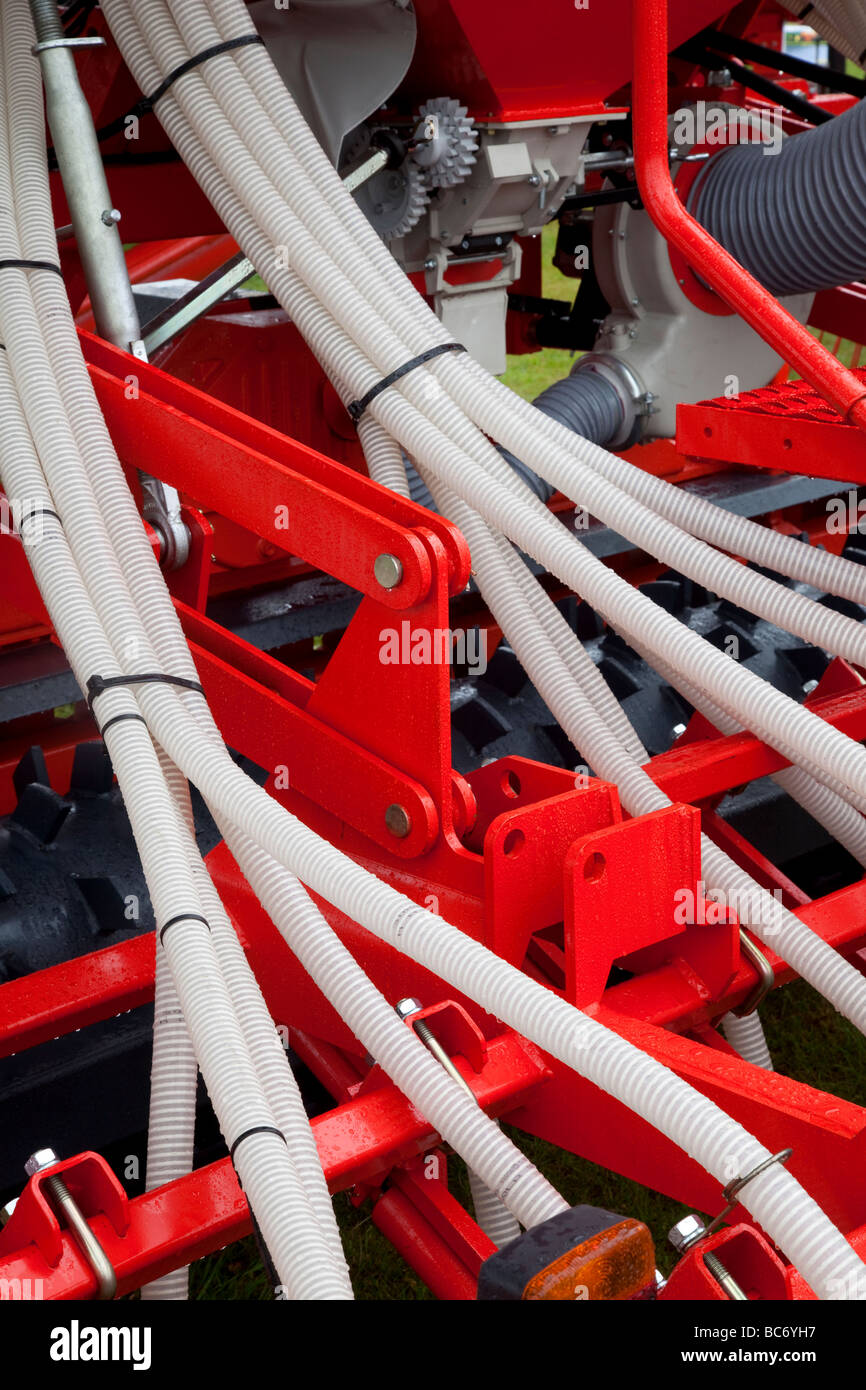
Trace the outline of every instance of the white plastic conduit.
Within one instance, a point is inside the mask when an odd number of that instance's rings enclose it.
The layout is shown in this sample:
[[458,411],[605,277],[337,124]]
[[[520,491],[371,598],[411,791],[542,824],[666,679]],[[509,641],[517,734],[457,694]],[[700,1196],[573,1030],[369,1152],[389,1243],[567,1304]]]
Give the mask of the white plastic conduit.
[[[172,758],[232,820],[245,827],[279,861],[359,921],[429,967],[603,1087],[640,1107],[644,1115],[680,1142],[722,1180],[727,1180],[731,1158],[744,1172],[767,1156],[767,1151],[714,1106],[652,1061],[495,957],[479,945],[376,880],[279,809],[266,794],[251,785],[226,757],[216,761],[212,742],[191,727],[182,702],[165,689],[152,687],[140,691],[140,703],[161,726],[160,738]],[[757,1217],[776,1236],[821,1297],[850,1296],[864,1268],[843,1239],[788,1173],[773,1168],[749,1183],[745,1200]]]
[[[487,604],[544,700],[576,747],[600,776],[617,784],[625,808],[636,816],[670,805],[670,801],[601,718],[537,620],[526,593],[535,582],[517,556],[507,554],[474,512],[427,474],[422,474],[443,512],[453,518],[469,540],[476,575]],[[701,841],[703,877],[737,913],[741,921],[775,949],[862,1031],[866,1033],[866,981],[861,974],[743,871],[704,834]]]
[[[449,335],[421,297],[415,293],[344,188],[290,98],[266,54],[252,47],[234,53],[236,68],[204,70],[203,80],[218,88],[239,129],[252,131],[253,147],[280,186],[280,175],[286,180],[306,225],[328,245],[341,266],[355,272],[356,285],[369,284],[371,260],[378,271],[376,304],[385,311],[387,299],[380,286],[384,279],[395,303],[392,319],[404,333],[419,330],[412,342],[419,351],[433,342],[449,342]],[[735,549],[751,560],[866,603],[866,577],[862,568],[834,555],[821,552],[690,495],[599,449],[590,460],[599,472],[670,519],[726,549]],[[454,386],[460,373],[469,372],[493,394],[501,411],[518,415],[574,456],[583,458],[587,443],[522,401],[470,359],[441,358],[429,368]],[[221,0],[208,10],[200,6],[194,15],[190,6],[177,9],[177,23],[187,39],[187,51],[201,51],[202,46],[251,31],[248,14],[236,0]],[[305,193],[298,168],[290,162],[296,155],[316,191],[339,215],[341,220],[323,218],[323,204]],[[286,138],[264,140],[262,133],[268,121]],[[251,77],[243,87],[236,78],[246,70]]]
[[[52,397],[53,383],[52,373],[45,363],[39,364],[41,346],[37,329],[32,319],[32,308],[28,310],[28,285],[24,273],[9,271],[4,280],[0,317],[3,335],[7,348],[7,361],[18,374],[16,383],[19,389],[23,380],[25,384],[25,395],[32,407],[36,404],[37,431],[46,454],[56,458],[60,449],[68,448],[67,458],[76,457],[68,424]],[[224,1060],[214,1072],[215,1059],[220,1055],[217,1036],[212,1030],[220,1026],[221,1004],[219,975],[215,980],[210,961],[212,950],[209,941],[203,940],[199,952],[198,976],[191,968],[192,958],[188,947],[175,945],[173,940],[183,934],[175,929],[167,939],[170,943],[166,948],[170,961],[185,959],[189,962],[185,990],[180,990],[184,1005],[184,1011],[189,1022],[190,987],[196,978],[202,990],[213,1002],[208,1029],[199,1028],[197,1046],[199,1053],[204,1042],[211,1053],[206,1066],[203,1060],[202,1065],[224,1131],[231,1140],[250,1126],[238,1123],[242,1117],[242,1110],[245,1105],[260,1119],[266,1112],[256,1108],[257,1085],[240,1071],[243,1083],[229,1110],[225,1108],[232,1082],[229,1074],[234,1069],[236,1081],[245,1053],[242,1042],[232,1065],[232,1046],[225,1046],[234,1033],[237,1042],[241,1042],[233,1017],[223,1017],[221,1021],[225,1026],[221,1055]],[[328,1291],[328,1276],[323,1277],[316,1269],[318,1259],[309,1257],[302,1229],[298,1225],[298,1216],[304,1222],[303,1208],[305,1199],[299,1204],[295,1200],[296,1212],[283,1202],[283,1211],[274,1199],[274,1178],[278,1186],[289,1173],[295,1186],[294,1171],[282,1141],[277,1141],[283,1152],[276,1162],[271,1161],[272,1175],[265,1172],[264,1155],[268,1148],[273,1149],[274,1136],[254,1134],[242,1145],[248,1152],[238,1164],[239,1172],[249,1171],[251,1175],[250,1193],[251,1201],[260,1207],[263,1198],[270,1203],[270,1210],[262,1214],[262,1229],[277,1230],[276,1259],[279,1267],[286,1270],[290,1286],[298,1290],[311,1287]],[[172,818],[164,810],[161,817],[156,810],[153,798],[160,797],[164,808],[172,804],[154,756],[153,748],[142,727],[138,739],[143,738],[157,771],[152,780],[152,801],[147,817],[141,819],[141,797],[131,799],[131,793],[125,788],[125,798],[137,836],[140,829]],[[150,841],[145,841],[141,856],[150,882],[154,875],[171,878],[173,860],[176,872],[178,864],[177,851],[167,856],[163,836],[162,855],[156,853],[162,832],[155,828]],[[18,36],[29,41],[20,57],[24,71],[30,62],[29,45],[32,41],[32,30],[28,35],[29,17],[22,6],[14,3],[4,9],[4,23],[13,28],[18,20]],[[76,667],[80,681],[82,668],[87,674],[99,669],[101,674],[120,673],[112,653],[100,663],[93,661]],[[116,694],[109,691],[101,700],[100,716],[104,722],[109,717]],[[137,725],[126,723],[111,731],[111,745],[118,741],[121,728],[133,742]],[[40,479],[34,459],[28,475],[33,492],[38,494]],[[14,227],[6,231],[11,240],[5,250],[10,256],[21,255],[14,239]],[[191,925],[184,923],[186,936],[205,930],[202,924],[193,921]],[[4,437],[4,475],[8,477],[10,465],[8,461],[9,445]],[[128,647],[130,639],[135,647],[134,625],[120,644],[121,648]],[[197,898],[189,897],[188,904],[196,916],[200,915],[200,905]],[[160,893],[151,885],[157,917],[160,913]],[[12,399],[10,382],[9,421],[17,409],[17,400]],[[161,904],[163,909],[172,906],[164,887]],[[298,1272],[298,1260],[302,1265],[306,1257],[308,1273]],[[20,426],[22,439],[31,440],[22,421]],[[47,488],[44,492],[47,505],[52,505]],[[4,178],[9,158],[2,162]],[[3,141],[5,154],[6,132],[4,120]],[[325,1295],[344,1297],[345,1292],[335,1293]],[[8,48],[8,28],[3,33]],[[10,436],[13,428],[10,422],[6,435]],[[118,768],[118,776],[122,786],[124,781]],[[216,1095],[213,1084],[215,1075],[217,1079]],[[168,920],[168,913],[163,913],[163,920]],[[68,321],[68,304],[64,316]],[[226,1125],[226,1114],[232,1122]],[[58,631],[63,624],[58,619]]]
[[[563,453],[538,440],[537,411],[529,407],[525,425],[520,424],[513,394],[504,390],[493,412],[477,390],[466,399],[467,418],[461,419],[441,390],[409,381],[400,387],[411,398],[427,392],[422,402],[432,418],[450,417],[452,437],[482,457],[526,501],[530,494],[468,421],[470,416],[593,513],[646,550],[720,594],[774,622],[855,661],[866,662],[866,631],[850,618],[834,613],[713,551],[609,484],[576,458],[558,460]],[[291,152],[264,138],[264,126],[258,127],[254,150],[272,154],[274,185],[269,182],[238,135],[236,126],[250,125],[253,103],[230,54],[223,63],[215,59],[180,83],[176,99],[184,108],[199,107],[198,127],[209,155],[228,171],[234,188],[243,188],[249,206],[253,199],[275,247],[285,244],[292,264],[323,303],[349,329],[358,344],[366,343],[382,374],[405,362],[410,349],[419,345],[418,329],[401,344],[380,319],[374,329],[374,308],[363,298],[362,287],[369,282],[369,263],[336,223],[321,220],[321,199],[311,192],[305,221],[288,210],[290,195],[297,203],[305,192],[297,176],[301,166],[293,166]],[[156,28],[156,17],[165,10],[160,0],[141,0],[136,9],[142,24],[151,16],[152,41],[166,70],[190,54],[166,23]],[[218,80],[229,92],[227,107],[234,112],[234,124],[226,119],[208,87]],[[196,36],[201,48],[217,36],[206,13]],[[177,11],[180,29],[194,31],[192,6]],[[598,449],[594,457],[628,472],[629,466]],[[339,260],[329,260],[325,252],[330,232],[338,243]],[[513,412],[514,430],[503,434],[502,423]],[[573,447],[575,437],[557,425]]]
[[528,1228],[569,1208],[562,1197],[432,1056],[411,1028],[398,1016],[335,933],[299,882],[246,836],[221,820],[220,828],[258,898],[295,955],[376,1062],[497,1197]]
[[[221,977],[199,899],[190,883],[186,858],[173,835],[164,832],[174,819],[173,806],[150,738],[127,688],[110,688],[99,702],[105,738],[145,869],[157,923],[163,927],[173,919],[182,919],[165,934],[163,943],[200,1065],[222,1129],[230,1140],[260,1125],[264,1132],[250,1135],[235,1152],[236,1166],[280,1273],[293,1297],[343,1297],[318,1249],[309,1242],[310,1219],[284,1142],[274,1134],[274,1117],[264,1101]],[[41,593],[80,685],[94,669],[107,676],[122,674],[89,604],[60,525],[42,509],[32,522],[23,524],[22,535]],[[4,310],[5,293],[0,293],[0,320],[8,351],[0,362],[0,397],[4,426],[2,481],[10,499],[33,508],[56,510],[56,503],[41,481],[29,430],[22,416],[6,358],[15,360]]]
[[[750,895],[750,904],[752,908],[760,902],[760,895],[752,884],[749,889]],[[344,374],[344,367],[342,363],[334,372],[335,379]],[[550,520],[545,512],[544,521]],[[347,379],[353,379],[350,375]],[[815,943],[820,947],[821,943]],[[295,316],[298,317],[296,312]],[[774,930],[778,928],[774,927]]]
[[[322,278],[327,263],[318,246],[298,240],[298,223],[283,205],[281,205],[280,221],[281,233],[285,233],[284,239],[287,244],[291,243],[297,248],[299,262],[303,262],[303,269],[328,298],[327,285],[323,285]],[[380,356],[376,357],[380,368],[365,366],[365,359],[358,353],[358,361],[354,370],[349,368],[347,359],[332,364],[333,375],[342,375],[353,383],[360,392],[361,387],[358,382],[358,369],[365,370],[366,384],[370,384],[379,379],[379,375],[382,370],[393,365],[398,358],[405,361],[405,355],[399,348],[399,344],[393,345],[393,336],[381,327],[377,331],[379,345],[390,342],[392,346],[388,350],[391,354],[387,362]],[[214,106],[209,94],[203,89],[207,107],[208,119],[207,133],[204,138],[213,145],[216,139],[213,127],[218,127],[220,144],[224,141],[231,146],[233,153],[237,154],[237,142],[232,143],[230,129],[225,121],[221,121],[220,113]],[[407,396],[415,398],[422,396],[425,400],[418,402],[422,408],[426,405],[432,407],[437,403],[446,408],[447,402],[441,400],[442,394],[433,382],[434,390],[429,390],[430,383],[417,382],[413,379],[420,374],[413,373],[400,384],[405,388]],[[360,301],[360,296],[343,280],[340,285],[341,291],[346,290],[345,296],[341,295],[341,313],[350,317],[354,323],[356,332],[360,332],[360,325],[364,316],[363,305]],[[538,499],[530,496],[527,489],[523,489],[525,495],[521,498],[526,508],[526,519],[528,519],[529,511],[537,508],[533,519],[541,526],[555,525]],[[741,714],[744,720],[761,736],[772,742],[781,738],[781,733],[762,727],[751,713],[745,714],[745,702],[741,700],[739,706],[733,705],[733,712]],[[705,648],[703,665],[708,668],[707,678],[722,675],[722,668],[718,663],[726,660],[721,654],[711,649],[698,638],[693,638],[696,644]],[[549,553],[542,557],[516,533],[518,529],[516,523],[512,528],[499,522],[499,527],[518,540],[538,558],[542,558],[560,577],[564,577],[550,558]],[[814,734],[816,741],[823,740],[822,759],[833,755],[827,751],[827,746],[833,744],[835,731],[828,733],[826,724],[823,730]],[[772,583],[762,576],[742,571],[741,566],[733,565],[739,576],[746,574],[746,583],[753,588],[755,580],[773,588]],[[487,452],[486,461],[492,469],[505,467],[499,455],[482,441]],[[384,414],[393,401],[386,401],[385,397],[380,397],[372,408],[373,415],[384,421]],[[160,113],[168,126],[171,127],[171,94],[160,105]],[[661,643],[662,648],[667,650],[667,654],[678,661],[680,655],[676,640],[671,640],[667,644]],[[771,692],[766,701],[768,707],[775,705],[775,712],[777,716],[781,714],[781,708],[777,703],[780,698],[783,702],[786,698],[779,696],[777,692]],[[781,602],[789,607],[797,600],[802,601],[800,595],[793,595],[781,589]],[[707,553],[714,558],[712,562],[716,567],[733,564],[727,558],[711,552]],[[188,91],[187,80],[191,83],[196,74],[191,72],[182,84],[175,84],[182,89],[178,99],[183,102],[183,94]],[[790,751],[787,745],[777,742],[778,747],[795,761],[799,752],[797,747]],[[588,586],[583,585],[578,581],[566,579],[566,582],[571,582],[593,602]],[[465,427],[458,428],[453,422],[453,411],[448,408],[449,427],[454,429],[465,438]],[[703,673],[697,665],[688,673],[700,685]],[[172,45],[166,52],[166,62],[178,55],[178,49],[173,40]],[[727,592],[723,586],[708,580],[708,576],[702,573],[701,582],[708,582],[708,586]],[[679,632],[679,640],[681,644],[695,636],[687,633],[680,627]],[[516,491],[523,486],[509,473],[509,483]],[[300,316],[295,303],[290,303],[289,307],[295,318],[300,324]],[[215,199],[225,192],[225,189],[207,189]],[[846,740],[838,741],[838,735],[836,744],[839,758],[842,759],[841,749]],[[652,641],[653,635],[650,631],[648,644],[655,651],[660,645]],[[679,626],[673,618],[668,625],[668,630],[676,630]],[[736,601],[745,601],[742,593],[732,591]],[[393,430],[404,445],[408,446],[406,438],[398,432]],[[745,678],[750,674],[740,670],[735,674],[739,678]],[[774,721],[777,731],[781,728],[782,721],[777,717]],[[191,163],[195,157],[195,151],[187,151]],[[756,695],[762,683],[758,681],[752,693]],[[605,581],[611,581],[611,574],[605,570]],[[294,277],[286,271],[285,276],[287,283]],[[850,754],[844,754],[849,762],[855,761]],[[688,568],[680,562],[673,560],[680,568]],[[204,173],[200,168],[197,172],[204,181]],[[313,300],[313,308],[319,313],[318,305]],[[483,503],[478,508],[484,515],[485,509]],[[723,673],[725,677],[730,678],[731,672],[729,670]],[[791,715],[789,720],[796,724],[796,716]],[[774,619],[781,621],[781,617],[774,612]],[[557,527],[560,533],[559,541],[562,539],[562,527]],[[249,169],[245,163],[244,172],[249,175]],[[478,506],[478,499],[470,498],[474,503]],[[796,630],[798,625],[787,623]],[[433,465],[433,458],[425,460]],[[579,547],[572,544],[575,553]],[[664,615],[659,621],[664,621],[668,615]],[[275,272],[274,288],[277,289]],[[460,490],[467,495],[465,487]],[[863,637],[856,628],[859,634],[858,641]],[[380,346],[379,353],[386,349]],[[593,505],[593,510],[598,512],[598,508]],[[693,647],[693,651],[697,654],[697,647]],[[739,680],[735,680],[733,684],[740,684]],[[802,742],[798,749],[802,753]],[[263,246],[260,254],[265,255]],[[338,277],[343,273],[335,271]],[[825,614],[826,610],[821,609],[820,613]],[[386,393],[393,398],[394,393]],[[496,519],[488,516],[496,524]],[[658,517],[653,520],[658,525]],[[602,607],[597,602],[593,606]],[[690,538],[684,537],[687,544]],[[632,593],[631,600],[637,597]],[[801,718],[804,712],[798,711]],[[840,779],[845,781],[844,774]],[[206,64],[207,69],[212,65]],[[618,526],[623,529],[618,521]],[[792,606],[796,607],[796,601]],[[863,750],[855,750],[859,753]],[[233,228],[237,234],[237,229]]]

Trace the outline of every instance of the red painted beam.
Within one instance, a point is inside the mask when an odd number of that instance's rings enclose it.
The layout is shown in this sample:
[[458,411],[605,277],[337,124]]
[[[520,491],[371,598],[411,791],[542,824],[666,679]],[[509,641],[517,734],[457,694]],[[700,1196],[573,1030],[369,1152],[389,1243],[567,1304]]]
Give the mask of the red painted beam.
[[[249,1211],[228,1158],[129,1202],[129,1228],[121,1237],[107,1218],[97,1214],[90,1221],[118,1275],[118,1294],[124,1294],[178,1266],[204,1256],[249,1233],[251,1227]],[[437,1146],[438,1137],[426,1121],[393,1085],[386,1083],[310,1121],[330,1190],[344,1190],[361,1182],[381,1180],[395,1165]],[[480,1073],[472,1073],[472,1086],[480,1105],[495,1117],[525,1103],[534,1089],[551,1076],[540,1053],[512,1032],[488,1042],[488,1058]],[[93,1297],[94,1278],[67,1230],[62,1231],[62,1257],[52,1269],[34,1244],[0,1258],[0,1281],[42,1280],[44,1298],[66,1300]]]

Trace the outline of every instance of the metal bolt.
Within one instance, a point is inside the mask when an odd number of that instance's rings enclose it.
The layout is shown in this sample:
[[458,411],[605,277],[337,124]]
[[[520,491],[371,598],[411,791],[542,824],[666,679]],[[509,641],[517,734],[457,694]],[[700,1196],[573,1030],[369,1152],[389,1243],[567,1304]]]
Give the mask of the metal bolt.
[[13,1213],[18,1203],[19,1198],[13,1198],[2,1208],[0,1208],[0,1228],[6,1225]]
[[420,1001],[415,998],[409,997],[398,1000],[395,1006],[395,1011],[399,1017],[403,1020],[420,1011],[422,1007]]
[[713,1252],[708,1252],[703,1255],[704,1263],[720,1286],[732,1301],[748,1301],[747,1296],[738,1283],[718,1258]]
[[678,1254],[682,1254],[699,1240],[707,1228],[700,1217],[694,1214],[690,1214],[682,1219],[672,1227],[668,1234],[668,1240]]
[[57,1164],[60,1160],[58,1155],[50,1146],[37,1151],[29,1157],[25,1164],[25,1171],[28,1177],[32,1177],[38,1173]]
[[536,173],[532,173],[528,178],[528,182],[531,186],[536,187],[540,186],[541,181],[541,177]]
[[435,271],[437,264],[435,257],[428,257],[424,263],[424,270],[430,272]]
[[113,208],[102,211],[101,219],[104,224],[109,227],[117,224],[121,219],[122,213],[118,210]]
[[390,833],[397,838],[405,838],[411,830],[411,820],[408,813],[404,807],[396,802],[386,808],[385,817],[385,824]]
[[[462,1075],[425,1020],[417,1020],[411,1025],[421,1041],[447,1072],[477,1104],[477,1099],[471,1087]],[[397,1002],[394,1009],[404,1022],[421,1010],[422,1006],[416,998],[407,997]]]
[[380,586],[387,590],[392,590],[400,584],[403,576],[403,569],[400,560],[391,553],[382,553],[375,558],[374,565],[374,575]]

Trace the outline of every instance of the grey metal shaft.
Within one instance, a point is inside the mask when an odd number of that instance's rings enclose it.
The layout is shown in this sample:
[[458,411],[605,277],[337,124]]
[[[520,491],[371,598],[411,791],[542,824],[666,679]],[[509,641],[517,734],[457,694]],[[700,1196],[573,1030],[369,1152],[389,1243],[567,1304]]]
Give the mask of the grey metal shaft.
[[343,178],[344,185],[349,193],[353,192],[385,167],[389,159],[389,153],[385,150],[377,150],[373,154],[354,170],[346,174]]
[[734,1278],[714,1253],[710,1252],[703,1255],[704,1262],[720,1286],[732,1301],[748,1301],[747,1296]]
[[[99,335],[122,349],[146,360],[138,313],[128,273],[123,246],[117,226],[120,214],[113,207],[91,111],[82,91],[75,63],[75,45],[87,40],[66,39],[55,0],[29,0],[37,39],[35,50],[41,65],[49,127],[69,209],[74,233]],[[189,534],[181,518],[180,500],[175,490],[144,473],[140,474],[145,499],[144,514],[156,527],[162,543],[161,561],[169,569],[182,565],[189,554]]]
[[145,325],[144,334],[145,349],[149,355],[176,336],[204,313],[245,282],[254,272],[254,265],[241,251],[203,279],[179,299],[171,302],[158,314]]
[[[242,252],[238,252],[197,284],[178,300],[172,302],[144,326],[144,343],[147,353],[151,354],[186,328],[199,317],[244,283],[255,271],[253,264]],[[389,157],[386,150],[376,152],[353,171],[346,175],[343,181],[348,191],[352,192],[386,166]]]
[[[99,335],[128,351],[140,340],[140,324],[106,178],[90,108],[80,88],[73,47],[62,44],[38,48],[46,97],[48,121]],[[30,0],[38,45],[65,39],[57,8],[51,0]]]
[[97,1279],[99,1300],[113,1300],[117,1287],[116,1275],[112,1265],[98,1239],[88,1224],[81,1210],[60,1176],[48,1176],[44,1181],[56,1210],[64,1215],[70,1230]]

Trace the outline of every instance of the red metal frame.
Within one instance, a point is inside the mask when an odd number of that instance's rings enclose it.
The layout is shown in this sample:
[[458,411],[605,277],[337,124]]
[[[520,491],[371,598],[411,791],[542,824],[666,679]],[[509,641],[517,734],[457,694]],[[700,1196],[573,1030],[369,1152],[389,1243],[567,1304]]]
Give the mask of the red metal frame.
[[[614,789],[594,780],[578,787],[569,773],[511,757],[459,779],[451,772],[447,668],[383,666],[377,654],[382,625],[407,619],[415,630],[448,623],[448,597],[466,582],[466,547],[447,524],[153,368],[142,365],[136,409],[124,412],[118,402],[131,359],[85,337],[92,375],[126,465],[165,460],[164,476],[218,508],[235,506],[235,467],[257,469],[257,497],[243,500],[247,525],[264,531],[275,500],[290,494],[303,519],[290,544],[366,588],[366,596],[317,686],[218,627],[192,606],[176,600],[213,710],[230,744],[270,768],[287,745],[294,746],[290,787],[271,792],[308,822],[381,875],[580,1004],[703,1090],[773,1147],[794,1146],[792,1168],[847,1231],[866,1222],[859,1175],[866,1141],[866,1111],[757,1069],[713,1044],[706,1027],[752,992],[756,976],[737,950],[735,921],[682,929],[671,916],[675,886],[698,885],[697,812],[684,804],[652,816],[623,821]],[[236,922],[275,1019],[304,1039],[301,1055],[346,1104],[373,1106],[363,1131],[338,1108],[317,1123],[317,1133],[353,1135],[350,1158],[327,1171],[334,1184],[376,1192],[389,1172],[393,1181],[376,1203],[377,1220],[429,1275],[434,1254],[446,1270],[436,1287],[467,1297],[480,1237],[444,1255],[437,1221],[455,1229],[450,1199],[440,1191],[436,1216],[406,1184],[401,1164],[435,1141],[428,1134],[407,1142],[402,1123],[384,1122],[379,1107],[405,1105],[391,1088],[369,1079],[359,1045],[290,956],[223,846],[208,859],[212,874]],[[470,1000],[455,1000],[480,1027],[484,1057],[470,1039],[451,1038],[449,1048],[475,1056],[468,1073],[493,1109],[527,1130],[707,1210],[721,1204],[716,1184],[687,1157],[629,1112],[486,1017]],[[143,1003],[152,992],[153,942],[140,939],[0,987],[0,1038],[7,1053]],[[136,1239],[104,1231],[127,1286],[247,1229],[224,1165],[170,1188],[155,1227],[151,1195],[129,1205],[138,1220]],[[651,773],[676,801],[712,802],[721,792],[785,765],[782,758],[748,734],[719,739],[705,726],[651,765]],[[329,908],[329,918],[390,999],[411,993],[430,1003],[454,997],[453,990]],[[818,932],[856,961],[866,939],[866,883],[794,909]],[[866,692],[842,664],[810,701],[816,712],[857,739],[866,736]],[[11,1222],[0,1255],[2,1275],[41,1277],[62,1297],[86,1288],[80,1260],[71,1247],[49,1275],[32,1249],[11,1253]],[[384,544],[406,558],[408,597],[380,594],[371,581],[372,558]],[[414,810],[411,842],[391,840],[384,828],[382,810],[395,795]],[[337,497],[347,518],[348,554],[315,522]],[[607,987],[611,964],[628,964],[635,977]],[[508,1054],[508,1066],[491,1074],[491,1058]],[[773,956],[781,984],[792,972]],[[584,873],[602,855],[604,873]]]
[[[449,627],[450,604],[467,586],[470,556],[457,529],[335,460],[150,364],[141,363],[83,331],[80,338],[97,395],[132,485],[141,468],[181,490],[193,542],[190,562],[168,580],[208,698],[227,743],[273,773],[269,792],[341,849],[654,1057],[710,1097],[772,1149],[792,1146],[791,1169],[858,1248],[866,1248],[866,1109],[749,1065],[719,1038],[714,1025],[753,993],[756,971],[740,952],[738,922],[728,910],[682,926],[674,916],[675,893],[686,887],[701,904],[700,829],[705,829],[829,943],[866,971],[866,879],[813,902],[714,814],[722,793],[786,766],[783,758],[748,733],[723,738],[697,716],[672,752],[653,760],[648,771],[676,804],[646,817],[624,818],[614,786],[519,758],[504,758],[463,778],[451,769],[448,666],[380,661],[382,631],[402,625],[432,636]],[[222,844],[207,859],[277,1023],[288,1028],[295,1051],[332,1093],[336,1106],[312,1123],[330,1188],[373,1198],[373,1220],[440,1297],[470,1299],[491,1243],[449,1193],[439,1137],[376,1067],[282,942]],[[389,1000],[416,994],[425,1016],[488,1113],[705,1211],[723,1205],[717,1182],[637,1116],[323,902],[329,920]],[[840,366],[687,215],[670,181],[667,152],[667,4],[635,0],[635,157],[643,201],[674,249],[814,383],[850,423],[866,429],[866,383]],[[116,1269],[121,1293],[248,1233],[250,1215],[228,1159],[130,1202],[103,1158],[82,1153],[61,1167]],[[218,626],[205,615],[214,547],[247,544],[266,543],[277,565],[319,568],[360,592],[361,605],[315,683]],[[0,986],[0,1057],[144,1004],[153,996],[154,940],[139,938]],[[95,1279],[43,1196],[37,1176],[0,1234],[0,1280],[41,1280],[47,1298],[92,1297]],[[547,110],[521,93],[511,54],[462,0],[449,0],[450,39],[426,57],[445,71],[468,48],[490,56],[473,85],[500,117],[541,119]],[[739,1210],[714,1239],[733,1275],[756,1297],[810,1297],[802,1281]],[[186,242],[140,247],[130,254],[135,274],[201,274],[231,251],[226,237],[205,220]],[[818,715],[859,741],[866,738],[866,690],[850,667],[836,662],[808,702]],[[45,632],[47,618],[16,539],[1,537],[15,637]],[[65,791],[73,746],[96,731],[84,713],[43,740],[54,786]],[[719,1298],[698,1252],[680,1263],[664,1298]],[[376,583],[372,563],[384,551],[401,559],[403,581],[389,592]],[[63,255],[80,326],[90,323],[72,246]],[[833,326],[862,305],[855,286],[845,301],[822,302],[817,313]],[[408,812],[409,834],[398,840],[388,830],[384,810],[396,802]],[[824,441],[862,438],[836,417],[817,422]],[[6,797],[23,736],[0,760],[0,800]],[[769,950],[777,986],[794,978],[790,966]],[[238,529],[212,540],[212,516]],[[678,5],[673,21],[684,33],[694,18]],[[702,22],[725,7],[703,0]],[[181,189],[187,172],[166,165]],[[570,58],[562,75],[576,88]]]

